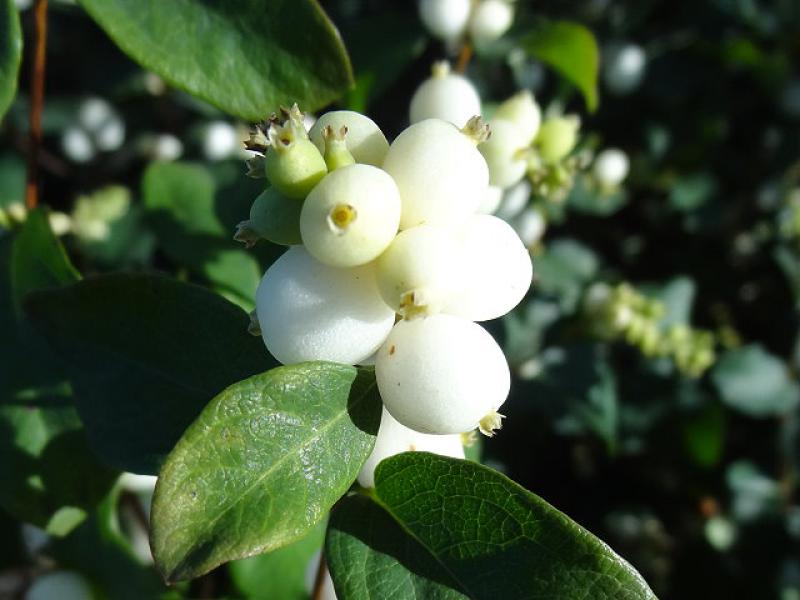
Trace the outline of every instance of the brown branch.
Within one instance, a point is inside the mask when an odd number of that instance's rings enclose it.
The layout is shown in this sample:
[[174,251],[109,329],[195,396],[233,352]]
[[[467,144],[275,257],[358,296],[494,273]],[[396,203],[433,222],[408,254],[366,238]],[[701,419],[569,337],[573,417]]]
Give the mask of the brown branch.
[[461,47],[457,60],[455,71],[462,74],[465,73],[472,56],[473,52],[473,47],[469,42],[465,42]]
[[324,553],[323,551],[320,556],[319,564],[315,578],[314,585],[311,597],[311,600],[322,600],[326,573],[327,568]]
[[42,134],[41,122],[44,99],[45,58],[47,30],[47,12],[48,0],[35,0],[34,11],[34,41],[33,56],[31,66],[30,118],[27,178],[25,200],[28,209],[33,209],[37,206],[39,198],[38,176],[39,156]]

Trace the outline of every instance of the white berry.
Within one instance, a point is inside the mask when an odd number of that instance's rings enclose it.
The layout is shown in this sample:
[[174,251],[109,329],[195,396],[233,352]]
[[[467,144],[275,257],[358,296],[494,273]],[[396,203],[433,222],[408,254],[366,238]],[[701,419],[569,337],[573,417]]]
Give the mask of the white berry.
[[640,84],[645,74],[647,59],[644,49],[638,45],[629,43],[621,45],[611,45],[604,54],[603,78],[607,88],[614,94],[623,95],[634,91]]
[[593,172],[596,179],[601,186],[607,188],[617,188],[627,176],[629,171],[629,160],[627,154],[618,148],[607,148],[599,153],[595,159],[593,167]]
[[510,371],[502,351],[490,334],[480,326],[470,321],[449,315],[438,314],[425,318],[398,322],[379,351],[376,366],[376,376],[379,390],[385,406],[394,418],[407,427],[419,432],[437,434],[450,434],[467,432],[480,426],[487,434],[500,423],[496,411],[504,403],[510,388]]
[[472,83],[464,76],[450,72],[449,62],[444,61],[434,64],[432,76],[421,84],[413,95],[410,106],[410,123],[416,123],[431,118],[435,118],[450,122],[458,127],[463,127],[471,117],[481,114],[481,102],[477,91]]
[[478,207],[477,212],[481,214],[493,214],[499,207],[503,198],[503,189],[497,186],[489,185],[483,199]]
[[513,186],[523,178],[527,169],[528,156],[527,149],[528,143],[520,134],[520,129],[512,122],[500,119],[494,119],[491,123],[491,129],[492,133],[489,139],[479,144],[478,148],[488,165],[490,177],[490,184],[504,189]]
[[511,2],[507,0],[481,0],[474,9],[469,25],[469,33],[474,44],[479,47],[488,45],[500,38],[510,27],[513,21],[514,11]]
[[526,145],[532,143],[535,138],[541,123],[541,110],[530,91],[524,90],[516,94],[499,105],[494,114],[494,119],[501,119],[512,122],[517,127],[520,137],[524,140]]
[[331,126],[333,130],[338,131],[343,127],[347,127],[347,133],[345,138],[346,146],[357,162],[377,166],[381,166],[389,147],[389,143],[376,123],[368,117],[353,111],[342,110],[325,113],[314,123],[308,134],[310,139],[323,154],[325,150],[323,131],[326,126]]
[[374,278],[374,268],[370,265],[349,269],[337,269],[318,262],[300,245],[291,248],[268,269],[259,286],[256,296],[256,311],[263,338],[268,350],[284,365],[313,360],[327,360],[357,365],[373,354],[386,338],[394,322],[394,313],[381,299]]
[[424,223],[443,224],[449,225],[457,223],[476,211],[485,194],[489,179],[488,167],[472,139],[447,122],[435,119],[429,119],[408,127],[393,141],[382,167],[394,178],[398,186],[402,201],[400,230]]
[[384,171],[374,166],[362,164],[354,164],[337,169],[330,173],[310,192],[303,205],[300,217],[300,230],[303,242],[311,255],[321,262],[336,267],[352,267],[365,264],[373,260],[385,250],[397,232],[400,219],[401,203],[399,191],[392,178]]
[[420,225],[401,232],[376,262],[376,279],[382,297],[393,310],[405,317],[412,317],[440,312],[461,280],[458,271],[460,264],[457,243],[448,229],[434,225]]
[[497,318],[509,312],[520,302],[529,289],[533,273],[530,255],[517,234],[505,221],[490,215],[475,215],[467,223],[461,232],[460,256],[463,262],[462,271],[466,276],[463,287],[453,296],[445,307],[444,312],[475,321],[482,321]]
[[524,179],[512,187],[504,190],[503,197],[500,206],[495,213],[495,215],[507,221],[511,220],[522,212],[529,203],[532,191],[531,183],[526,179]]
[[526,209],[515,218],[512,224],[514,229],[525,246],[529,247],[533,246],[540,241],[544,234],[546,229],[546,222],[540,210],[531,207]]
[[432,35],[443,40],[452,40],[460,36],[465,31],[471,11],[471,0],[419,0],[419,12],[420,18],[425,26]]
[[358,481],[361,486],[367,488],[374,487],[374,471],[382,460],[400,453],[410,451],[424,451],[463,459],[465,455],[460,434],[436,435],[421,433],[406,427],[393,418],[389,412],[384,407],[374,449],[364,464],[358,476]]

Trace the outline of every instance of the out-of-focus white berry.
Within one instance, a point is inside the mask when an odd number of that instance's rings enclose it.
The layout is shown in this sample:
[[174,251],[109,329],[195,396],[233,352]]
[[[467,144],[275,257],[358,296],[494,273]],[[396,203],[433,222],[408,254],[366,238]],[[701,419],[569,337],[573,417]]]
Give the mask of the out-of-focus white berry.
[[427,29],[433,36],[443,40],[452,40],[462,35],[467,27],[471,11],[471,0],[420,0],[418,5],[420,18]]
[[501,203],[503,196],[503,189],[497,186],[489,185],[483,199],[478,207],[477,212],[481,214],[492,214],[497,210]]
[[546,222],[541,212],[537,209],[531,207],[523,211],[513,222],[513,227],[519,236],[523,244],[529,248],[538,243],[544,235],[546,228]]
[[97,97],[88,98],[82,102],[78,110],[78,123],[89,132],[95,133],[110,120],[117,116],[112,106],[107,101],[102,98]]
[[474,9],[469,24],[469,32],[472,42],[479,47],[489,45],[501,37],[512,25],[514,14],[514,9],[511,2],[507,0],[481,0]]
[[78,163],[85,163],[90,161],[96,156],[96,149],[88,133],[81,128],[76,126],[69,126],[64,131],[62,135],[61,142],[62,149],[65,155],[72,161]]
[[313,360],[327,360],[349,364],[358,364],[373,354],[386,338],[394,323],[394,313],[383,301],[378,291],[372,265],[348,269],[337,269],[318,262],[301,246],[294,246],[283,255],[265,272],[256,294],[256,313],[267,349],[284,365]]
[[325,150],[325,143],[322,131],[327,126],[331,126],[333,130],[338,131],[343,127],[347,127],[347,133],[345,138],[346,146],[357,162],[369,164],[375,166],[381,166],[389,148],[389,144],[384,135],[376,123],[368,117],[353,111],[342,110],[325,113],[312,126],[308,134],[311,140],[323,154]]
[[524,137],[520,135],[520,129],[512,122],[500,119],[494,119],[491,123],[491,129],[492,133],[489,139],[478,145],[478,149],[485,159],[489,169],[490,179],[490,184],[504,189],[512,186],[520,181],[524,176],[527,169],[528,160],[527,151],[528,144]]
[[53,211],[48,214],[48,219],[51,229],[56,236],[60,236],[68,233],[71,229],[71,220],[70,216],[63,212]]
[[208,160],[215,161],[228,159],[237,154],[242,146],[242,141],[235,127],[230,123],[223,121],[214,121],[207,124],[204,129],[202,146],[204,155]]
[[593,173],[598,183],[605,188],[617,188],[627,176],[629,171],[629,160],[627,154],[623,151],[617,148],[607,148],[602,151],[596,156],[593,167]]
[[419,432],[437,434],[451,434],[467,432],[480,426],[487,433],[500,424],[496,410],[504,403],[510,388],[510,371],[502,351],[490,334],[479,325],[465,319],[445,314],[437,314],[425,318],[398,322],[379,351],[376,366],[377,383],[384,405],[394,418],[407,427]]
[[456,73],[452,73],[448,62],[444,61],[433,64],[432,76],[421,84],[413,95],[410,106],[410,123],[417,123],[426,119],[435,118],[450,122],[458,127],[463,127],[471,117],[481,114],[481,103],[479,95],[473,84],[465,77]]
[[18,10],[21,11],[28,9],[32,5],[33,1],[34,0],[15,0],[15,5]]
[[403,425],[393,418],[389,412],[383,408],[380,425],[374,447],[372,452],[364,464],[358,476],[358,481],[361,486],[367,488],[374,487],[374,473],[377,466],[382,460],[400,453],[410,451],[424,451],[463,459],[465,456],[460,434],[436,435],[417,432]]
[[21,535],[23,544],[29,555],[33,556],[37,554],[47,546],[52,537],[43,529],[24,522],[21,526]]
[[460,232],[460,259],[462,263],[461,273],[464,279],[459,291],[452,296],[443,311],[474,321],[482,321],[497,318],[509,312],[520,302],[529,289],[533,275],[532,262],[528,251],[513,228],[503,220],[491,215],[474,215]]
[[541,124],[541,110],[532,93],[528,89],[519,92],[499,105],[493,116],[494,119],[501,119],[512,122],[517,128],[519,135],[527,145],[533,142]]
[[622,95],[629,93],[636,89],[644,77],[647,59],[644,49],[636,44],[626,44],[618,45],[609,45],[604,54],[605,58],[602,71],[605,84],[609,91],[615,94]]
[[433,225],[420,225],[401,232],[376,262],[376,279],[382,297],[393,310],[407,318],[431,314],[441,311],[461,280],[458,269],[460,268],[459,247],[450,231],[444,227]]
[[97,129],[94,135],[96,147],[102,151],[114,151],[121,147],[125,139],[125,125],[123,120],[116,115],[108,120]]
[[183,154],[183,145],[180,139],[173,135],[169,134],[157,134],[152,141],[152,153],[155,160],[169,161],[176,160]]
[[323,263],[337,267],[352,267],[362,265],[375,259],[389,246],[398,230],[401,206],[400,194],[394,181],[386,172],[374,166],[363,164],[353,164],[339,168],[325,176],[313,189],[304,202],[300,218],[300,229],[303,242],[309,253]]
[[452,225],[464,220],[476,211],[485,194],[489,179],[488,166],[473,141],[451,124],[437,119],[429,119],[410,126],[395,139],[386,156],[383,167],[394,179],[398,186],[402,201],[400,230],[424,223]]
[[548,117],[542,124],[538,131],[535,143],[540,158],[547,163],[555,163],[566,157],[574,148],[578,139],[578,132],[580,128],[580,119],[574,115]]
[[504,191],[502,202],[495,215],[509,222],[517,216],[528,206],[532,190],[530,182],[524,179],[514,186]]
[[89,584],[84,577],[75,572],[62,570],[46,573],[37,577],[27,591],[24,600],[90,600],[94,597]]

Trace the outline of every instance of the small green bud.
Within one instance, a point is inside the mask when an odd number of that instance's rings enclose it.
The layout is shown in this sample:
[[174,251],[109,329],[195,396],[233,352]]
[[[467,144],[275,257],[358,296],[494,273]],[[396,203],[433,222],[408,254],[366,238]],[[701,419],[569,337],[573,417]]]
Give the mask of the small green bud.
[[302,200],[327,173],[327,167],[324,159],[317,148],[308,138],[303,129],[301,135],[297,126],[290,120],[281,125],[273,123],[268,130],[269,146],[265,156],[265,173],[271,184],[288,197]]
[[260,239],[265,239],[273,243],[281,245],[296,245],[302,243],[299,224],[302,207],[302,203],[284,196],[275,188],[269,188],[257,197],[250,210],[250,219],[238,224],[234,239],[244,243],[247,247],[251,247]]
[[535,145],[543,161],[547,163],[555,163],[566,157],[574,148],[577,142],[580,125],[580,119],[575,116],[550,117],[542,123],[535,140]]

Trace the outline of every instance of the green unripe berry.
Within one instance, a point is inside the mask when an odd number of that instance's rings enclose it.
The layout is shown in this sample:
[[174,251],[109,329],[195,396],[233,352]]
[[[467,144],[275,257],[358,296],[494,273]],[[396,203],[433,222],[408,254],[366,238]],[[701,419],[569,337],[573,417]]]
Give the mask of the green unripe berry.
[[577,136],[580,126],[580,121],[576,116],[550,117],[543,122],[536,137],[535,144],[542,160],[548,163],[555,163],[566,157],[574,148],[577,142]]
[[281,245],[296,245],[302,242],[300,232],[300,216],[303,204],[281,194],[276,188],[269,188],[258,196],[251,207],[249,220],[239,223],[234,239],[244,242],[247,246],[251,246],[259,239],[265,239],[273,243]]
[[348,128],[344,125],[335,130],[332,126],[327,126],[322,130],[322,134],[325,146],[324,153],[324,159],[329,172],[341,167],[351,165],[356,163],[355,159],[348,149],[346,143],[346,136],[348,132]]
[[272,185],[279,191],[289,198],[303,199],[324,176],[327,172],[327,168],[324,158],[317,148],[304,134],[300,134],[292,122],[288,122],[283,125],[271,125],[269,132],[270,145],[266,153],[264,164],[266,175]]

